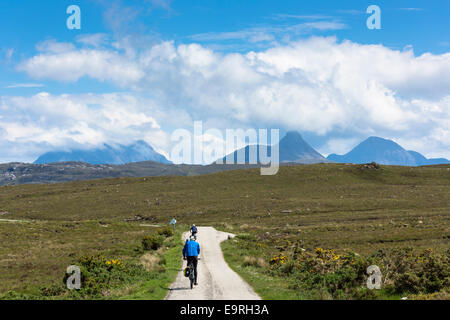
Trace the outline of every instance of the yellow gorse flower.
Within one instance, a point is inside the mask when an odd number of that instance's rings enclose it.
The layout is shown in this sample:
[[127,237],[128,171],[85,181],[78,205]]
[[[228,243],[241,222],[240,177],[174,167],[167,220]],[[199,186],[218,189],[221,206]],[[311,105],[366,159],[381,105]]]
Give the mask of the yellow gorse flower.
[[123,263],[118,259],[114,259],[110,260],[107,260],[106,263],[107,265],[111,265],[116,266],[116,265],[120,265]]
[[288,258],[284,255],[281,254],[278,256],[273,257],[270,261],[270,263],[275,264],[273,263],[278,263],[285,264],[288,260]]

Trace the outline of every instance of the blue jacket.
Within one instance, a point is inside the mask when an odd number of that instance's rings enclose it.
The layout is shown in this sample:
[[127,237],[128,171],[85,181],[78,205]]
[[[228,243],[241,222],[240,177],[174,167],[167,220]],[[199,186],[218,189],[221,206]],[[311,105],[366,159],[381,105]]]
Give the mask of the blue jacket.
[[191,240],[185,243],[183,250],[183,257],[189,257],[193,256],[197,257],[200,253],[200,246],[198,242]]

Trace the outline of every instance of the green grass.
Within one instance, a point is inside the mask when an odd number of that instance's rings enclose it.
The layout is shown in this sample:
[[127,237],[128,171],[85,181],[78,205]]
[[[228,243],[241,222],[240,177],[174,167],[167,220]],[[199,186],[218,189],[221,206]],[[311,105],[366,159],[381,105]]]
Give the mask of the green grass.
[[243,267],[242,263],[245,257],[242,250],[239,250],[236,245],[233,244],[233,240],[229,240],[222,243],[221,246],[228,265],[243,278],[246,282],[250,284],[257,294],[264,300],[295,300],[299,299],[298,294],[292,290],[289,289],[286,282],[276,278],[267,275],[261,272],[256,267],[248,266]]
[[160,274],[158,278],[153,279],[143,282],[133,294],[129,295],[125,295],[117,298],[128,300],[161,300],[165,298],[168,293],[171,284],[176,278],[181,266],[181,251],[182,247],[181,236],[178,231],[175,236],[178,240],[176,246],[164,252],[163,256],[165,259],[165,272]]
[[[12,298],[23,295],[25,299],[143,299],[154,300],[163,299],[167,293],[171,282],[175,279],[181,259],[181,238],[182,228],[187,229],[187,226],[180,226],[174,235],[166,240],[161,248],[154,254],[162,257],[163,264],[156,269],[145,272],[140,271],[140,257],[147,252],[141,248],[142,238],[146,235],[154,233],[157,227],[142,226],[138,223],[112,222],[100,222],[88,221],[72,223],[67,223],[47,221],[36,221],[27,223],[0,222],[0,228],[1,234],[9,239],[0,249],[1,262],[0,269],[0,297],[12,290]],[[119,259],[136,271],[130,275],[126,273],[118,274],[123,280],[115,283],[106,289],[103,294],[76,294],[65,289],[63,279],[67,266],[74,264],[79,265],[78,259],[83,256],[100,254],[107,259]],[[42,295],[42,288],[50,288],[58,292],[54,295]]]

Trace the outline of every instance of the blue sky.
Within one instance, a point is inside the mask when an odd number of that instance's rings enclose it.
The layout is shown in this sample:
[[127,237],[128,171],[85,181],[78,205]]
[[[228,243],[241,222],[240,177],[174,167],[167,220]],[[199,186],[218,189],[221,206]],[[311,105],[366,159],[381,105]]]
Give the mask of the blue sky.
[[[448,74],[450,45],[450,3],[446,1],[326,1],[210,0],[206,1],[128,0],[55,1],[5,0],[0,3],[0,144],[0,161],[31,161],[42,152],[62,148],[94,146],[104,143],[125,143],[142,137],[167,155],[171,150],[170,132],[180,127],[190,128],[194,120],[203,120],[208,127],[280,128],[282,132],[298,129],[311,144],[325,154],[346,152],[363,138],[373,134],[393,139],[409,149],[414,149],[428,156],[449,156],[449,116],[450,94]],[[82,30],[68,30],[66,8],[74,3],[81,8]],[[366,8],[373,3],[381,8],[381,30],[368,30]]]

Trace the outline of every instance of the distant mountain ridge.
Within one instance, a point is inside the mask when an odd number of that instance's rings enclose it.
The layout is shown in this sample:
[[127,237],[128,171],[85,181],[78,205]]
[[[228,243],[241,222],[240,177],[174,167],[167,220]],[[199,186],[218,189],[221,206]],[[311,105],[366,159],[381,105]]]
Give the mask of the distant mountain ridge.
[[8,163],[0,164],[0,186],[7,185],[34,184],[42,184],[97,179],[127,177],[171,176],[190,176],[206,174],[231,170],[257,168],[257,165],[207,165],[167,164],[150,161],[144,161],[118,165],[106,164],[97,164],[95,165],[83,162],[59,162],[48,164]]
[[152,161],[167,164],[172,163],[162,155],[157,152],[149,145],[144,141],[140,140],[128,146],[119,145],[115,148],[105,143],[102,148],[98,148],[89,150],[54,151],[43,154],[33,164],[45,164],[59,162],[69,162],[67,161],[83,162],[95,165],[96,164],[124,164],[133,162]]
[[[289,131],[279,142],[279,163],[285,163],[290,162],[306,164],[331,162],[313,148],[304,140],[299,132],[295,131]],[[228,156],[233,159],[236,164],[239,152],[245,152],[245,163],[248,164],[250,159],[249,156],[250,146],[246,146],[222,158],[224,164]],[[256,162],[260,164],[259,151],[260,145],[253,145],[256,149],[257,155]],[[270,156],[272,150],[271,146],[267,146],[267,152]]]
[[[406,150],[394,141],[373,136],[363,141],[345,155],[331,154],[325,158],[307,143],[298,131],[289,131],[279,142],[279,163],[294,163],[307,164],[332,162],[343,163],[353,163],[357,164],[374,162],[387,165],[419,166],[426,165],[449,164],[450,161],[444,158],[436,158],[428,159],[417,151]],[[140,140],[128,146],[119,145],[115,147],[105,144],[100,148],[88,150],[54,151],[43,154],[33,164],[45,164],[63,162],[82,162],[94,165],[101,164],[117,165],[145,161],[151,161],[164,164],[171,164],[171,162],[144,141]],[[237,164],[238,153],[244,152],[245,158],[244,164],[250,164],[249,151],[254,146],[256,150],[256,162],[261,163],[259,156],[260,145],[247,146],[235,151],[221,159],[225,164],[227,157],[233,158],[233,163]],[[270,156],[272,149],[269,145],[266,152]]]
[[331,154],[326,158],[337,163],[353,163],[357,164],[375,162],[380,164],[391,165],[414,166],[441,164],[448,164],[450,161],[444,158],[428,159],[421,154],[415,151],[408,151],[395,142],[391,140],[371,136],[359,144],[349,152],[343,155]]

